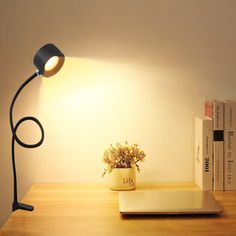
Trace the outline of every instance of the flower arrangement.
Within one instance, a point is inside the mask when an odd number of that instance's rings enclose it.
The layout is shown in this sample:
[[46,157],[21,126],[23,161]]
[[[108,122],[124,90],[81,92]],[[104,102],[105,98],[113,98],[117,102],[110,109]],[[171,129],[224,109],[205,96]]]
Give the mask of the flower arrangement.
[[140,170],[139,165],[137,164],[139,161],[143,162],[146,155],[145,154],[138,146],[137,144],[129,145],[127,141],[126,140],[125,144],[116,143],[113,147],[112,143],[109,148],[105,150],[103,157],[103,162],[106,163],[107,167],[104,171],[103,176],[107,173],[105,172],[111,173],[114,168],[127,168],[136,167],[139,172]]

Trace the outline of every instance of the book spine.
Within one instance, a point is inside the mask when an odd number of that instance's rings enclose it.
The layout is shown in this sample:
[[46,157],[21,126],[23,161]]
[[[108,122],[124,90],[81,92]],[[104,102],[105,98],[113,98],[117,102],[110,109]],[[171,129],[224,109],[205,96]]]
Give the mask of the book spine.
[[212,166],[213,152],[212,147],[213,149],[213,135],[212,120],[203,120],[203,152],[202,150],[203,156],[203,190],[213,190],[213,181],[212,183],[213,175]]
[[224,142],[225,152],[224,174],[224,189],[227,190],[236,190],[236,103],[234,102],[227,101],[225,104],[225,144]]
[[212,120],[208,120],[195,117],[195,122],[195,181],[198,186],[203,190],[212,190],[213,188],[212,177],[213,172],[212,171],[212,158],[213,154],[212,151],[213,133],[212,124]]
[[213,168],[214,172],[213,179],[214,179],[213,188],[215,190],[222,190],[224,189],[223,185],[224,179],[223,171],[224,173],[224,103],[220,101],[214,101],[213,104],[213,154],[214,157],[213,162]]

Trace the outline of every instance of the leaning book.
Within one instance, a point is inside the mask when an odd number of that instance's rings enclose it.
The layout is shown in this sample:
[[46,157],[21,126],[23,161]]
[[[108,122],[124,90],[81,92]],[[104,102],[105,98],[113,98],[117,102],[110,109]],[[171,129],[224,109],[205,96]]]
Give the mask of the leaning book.
[[224,190],[236,190],[236,102],[230,101],[226,101],[225,106],[225,125],[224,129],[225,133],[224,146],[225,155],[224,170]]
[[204,119],[196,117],[195,120],[195,162],[194,160],[195,168],[195,183],[203,190],[213,190],[213,163],[212,165],[213,157],[213,124],[212,120],[208,119]]

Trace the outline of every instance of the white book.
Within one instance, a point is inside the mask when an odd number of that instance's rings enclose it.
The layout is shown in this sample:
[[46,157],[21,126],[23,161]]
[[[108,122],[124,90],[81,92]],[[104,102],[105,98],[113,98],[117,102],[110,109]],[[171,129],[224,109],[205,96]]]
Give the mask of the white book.
[[203,119],[196,117],[195,120],[195,174],[195,183],[203,190],[212,190],[213,188],[213,173],[212,168],[213,170],[212,162],[213,154],[212,149],[213,145],[213,129],[212,120],[208,119]]
[[213,103],[213,153],[214,179],[214,184],[213,189],[216,190],[223,190],[224,188],[223,184],[224,182],[224,131],[224,103],[220,101],[215,100]]
[[224,165],[224,189],[227,190],[236,190],[236,102],[228,101],[226,101],[225,106],[225,125],[224,132],[225,136],[224,143],[225,158]]

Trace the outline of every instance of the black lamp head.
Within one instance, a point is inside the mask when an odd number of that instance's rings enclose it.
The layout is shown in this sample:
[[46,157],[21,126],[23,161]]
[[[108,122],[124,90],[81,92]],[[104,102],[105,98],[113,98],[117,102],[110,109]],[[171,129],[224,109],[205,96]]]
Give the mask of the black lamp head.
[[52,76],[58,72],[60,70],[64,63],[65,57],[64,55],[55,45],[51,44],[46,44],[38,50],[34,57],[34,63],[37,69],[38,69],[38,73],[43,75],[44,77],[48,77]]

